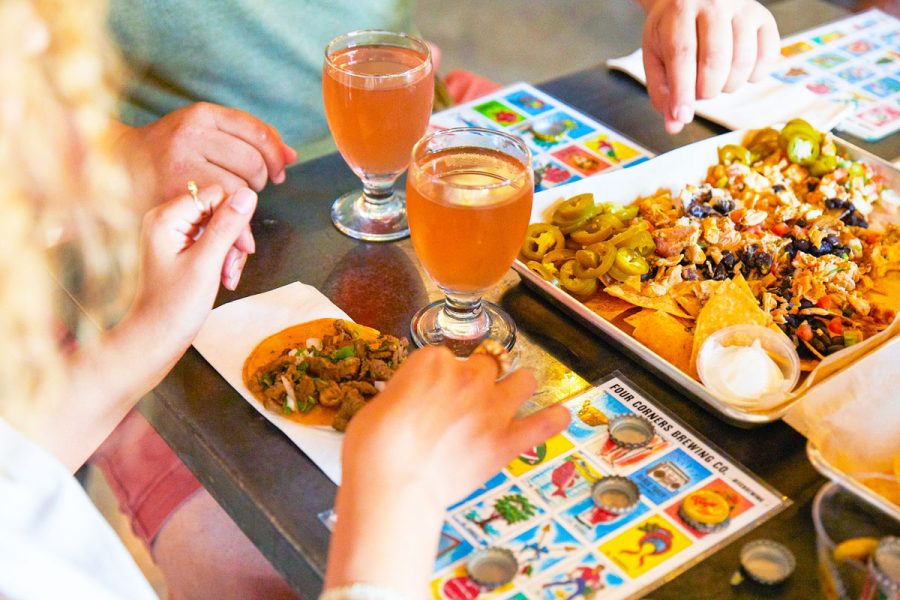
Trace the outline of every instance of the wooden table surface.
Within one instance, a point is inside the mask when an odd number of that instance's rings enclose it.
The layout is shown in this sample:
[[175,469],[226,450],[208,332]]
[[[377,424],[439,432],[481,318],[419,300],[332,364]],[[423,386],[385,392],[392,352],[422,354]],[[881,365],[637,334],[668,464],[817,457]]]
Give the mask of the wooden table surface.
[[[650,373],[648,369],[523,286],[512,273],[494,297],[513,315],[525,344],[591,381],[618,369],[660,403],[794,502],[787,510],[653,592],[652,598],[812,598],[820,596],[810,509],[811,500],[824,481],[806,461],[803,437],[781,422],[749,430],[730,426]],[[305,598],[315,598],[321,589],[329,535],[316,515],[333,507],[336,486],[286,437],[264,419],[192,348],[159,387],[139,404],[143,413],[259,548]],[[218,304],[262,292],[299,280],[316,287],[356,320],[393,334],[408,335],[409,319],[418,308],[439,295],[421,271],[408,240],[390,244],[365,244],[340,235],[330,222],[329,207],[334,198],[359,183],[337,154],[289,168],[286,183],[263,191],[253,225],[258,252],[248,263],[238,291],[219,295]],[[600,66],[542,84],[538,87],[659,153],[720,133],[724,130],[700,119],[675,137],[667,136],[642,87],[627,77]],[[770,590],[748,583],[733,588],[729,583],[742,542],[763,536],[788,544],[798,558],[797,571],[787,583]],[[817,0],[782,0],[766,3],[776,16],[783,36],[847,15],[847,9]],[[885,158],[900,157],[900,135],[874,145],[847,138]],[[627,35],[639,43],[640,22],[627,31],[610,31],[610,35]]]

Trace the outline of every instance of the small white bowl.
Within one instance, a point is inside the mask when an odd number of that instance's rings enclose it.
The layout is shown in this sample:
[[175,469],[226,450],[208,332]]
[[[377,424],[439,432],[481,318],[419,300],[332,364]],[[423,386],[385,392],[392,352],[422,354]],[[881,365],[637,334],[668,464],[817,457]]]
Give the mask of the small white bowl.
[[[791,341],[787,336],[770,328],[757,325],[746,324],[727,327],[714,332],[701,346],[697,359],[697,368],[699,376],[704,385],[719,399],[740,408],[755,410],[762,410],[777,406],[796,385],[800,375],[800,360],[798,354]],[[734,395],[731,391],[722,387],[720,378],[712,376],[711,354],[719,347],[750,346],[758,340],[761,347],[781,370],[784,380],[780,389],[766,393],[759,397],[743,397]]]

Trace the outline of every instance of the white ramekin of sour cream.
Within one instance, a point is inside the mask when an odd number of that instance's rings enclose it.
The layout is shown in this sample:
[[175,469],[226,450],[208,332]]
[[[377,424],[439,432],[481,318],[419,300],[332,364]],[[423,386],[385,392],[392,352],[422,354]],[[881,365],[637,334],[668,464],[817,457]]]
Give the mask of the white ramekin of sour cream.
[[767,410],[780,404],[797,383],[800,373],[799,355],[788,337],[770,328],[750,324],[732,326],[716,331],[706,340],[698,353],[697,368],[701,381],[717,398],[736,407],[749,410]]

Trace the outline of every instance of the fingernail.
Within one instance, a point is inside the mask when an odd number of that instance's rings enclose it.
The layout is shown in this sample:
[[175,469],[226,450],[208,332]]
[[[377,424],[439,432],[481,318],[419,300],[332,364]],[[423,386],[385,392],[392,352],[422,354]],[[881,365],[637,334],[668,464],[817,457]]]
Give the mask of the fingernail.
[[286,178],[286,175],[284,170],[281,171],[272,178],[273,183],[278,184],[280,184],[284,182]]
[[289,146],[285,145],[286,152],[286,156],[288,160],[288,162],[293,162],[297,157],[297,153],[294,149]]
[[251,212],[256,200],[256,194],[247,188],[239,189],[229,200],[229,205],[237,212],[241,214],[247,214]]
[[676,108],[673,115],[676,120],[680,122],[685,124],[689,123],[693,120],[694,112],[693,108],[687,105],[683,105]]

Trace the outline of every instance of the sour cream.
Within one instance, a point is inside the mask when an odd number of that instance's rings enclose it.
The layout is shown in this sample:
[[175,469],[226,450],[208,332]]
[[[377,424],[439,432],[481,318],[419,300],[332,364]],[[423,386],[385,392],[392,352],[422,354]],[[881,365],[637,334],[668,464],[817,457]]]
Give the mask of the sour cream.
[[753,400],[759,399],[768,394],[783,389],[785,378],[780,368],[763,348],[757,339],[749,346],[734,345],[726,347],[714,342],[712,346],[704,349],[704,378],[709,385],[736,399]]

